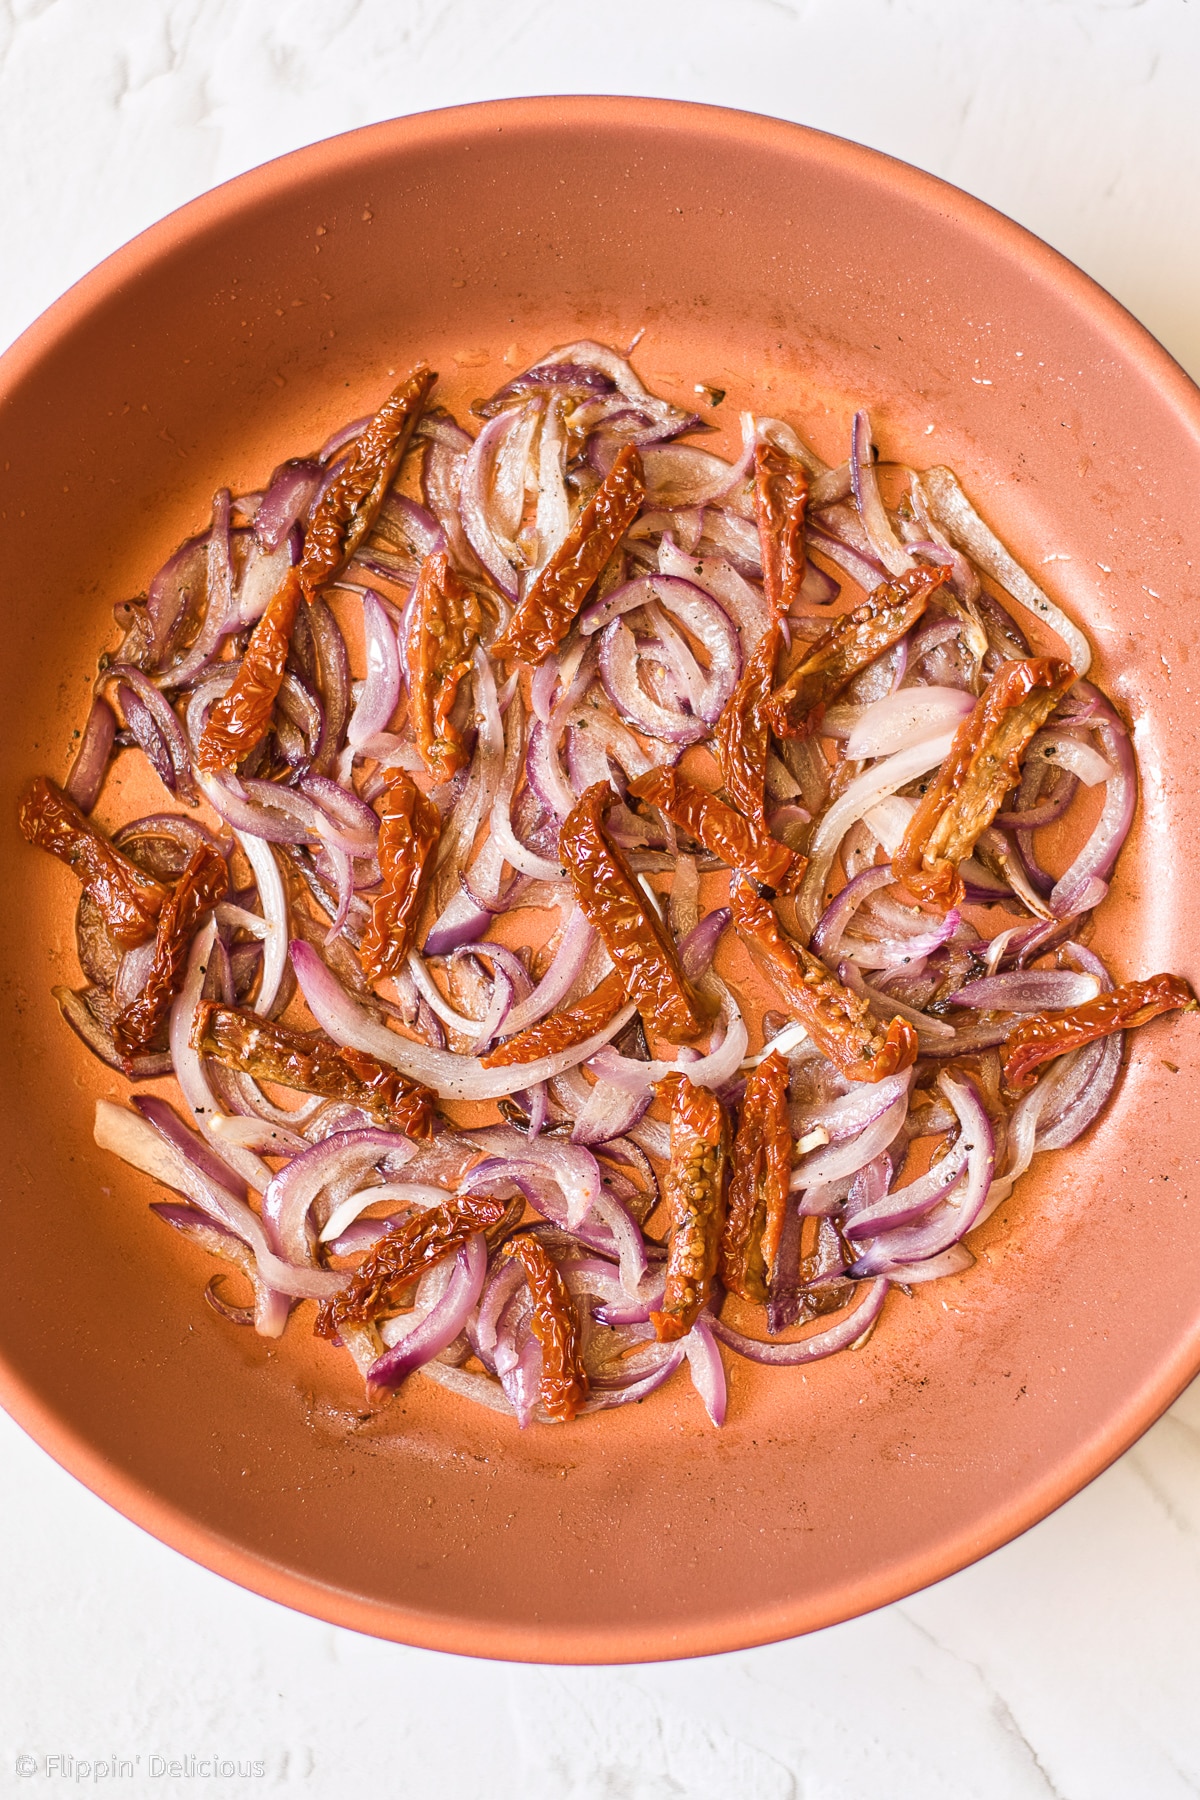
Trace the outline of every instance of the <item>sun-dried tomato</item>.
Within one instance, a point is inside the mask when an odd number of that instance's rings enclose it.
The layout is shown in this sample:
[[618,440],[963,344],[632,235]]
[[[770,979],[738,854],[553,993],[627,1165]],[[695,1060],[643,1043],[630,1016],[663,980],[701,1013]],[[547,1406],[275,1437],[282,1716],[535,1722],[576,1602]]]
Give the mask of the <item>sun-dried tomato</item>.
[[730,1141],[729,1118],[718,1097],[707,1089],[694,1086],[683,1075],[671,1074],[655,1090],[671,1104],[670,1152],[664,1190],[670,1224],[663,1307],[650,1316],[660,1343],[686,1337],[705,1303],[717,1268],[719,1241],[724,1217]]
[[533,1302],[531,1329],[542,1350],[542,1368],[539,1389],[540,1405],[548,1418],[557,1422],[570,1422],[589,1395],[590,1382],[581,1358],[579,1322],[574,1304],[558,1267],[543,1244],[531,1235],[522,1232],[504,1244],[502,1254],[520,1260]]
[[488,1068],[534,1062],[586,1041],[604,1028],[615,1016],[626,1002],[625,988],[620,973],[613,971],[588,995],[527,1028],[482,1058],[482,1066]]
[[991,824],[1007,792],[1019,780],[1021,755],[1075,678],[1070,662],[1048,657],[1005,663],[999,668],[973,710],[957,729],[950,751],[910,821],[893,863],[896,880],[917,900],[944,910],[961,904],[965,889],[956,865],[970,855],[980,834]]
[[1160,974],[1142,981],[1131,981],[1074,1008],[1048,1012],[1023,1018],[1008,1038],[1003,1055],[1005,1083],[1012,1092],[1021,1092],[1033,1085],[1035,1069],[1044,1062],[1115,1032],[1139,1026],[1168,1011],[1196,1009],[1197,1000],[1188,982],[1179,976]]
[[434,1097],[431,1092],[365,1051],[339,1046],[320,1032],[300,1031],[260,1017],[250,1010],[203,1002],[197,1011],[192,1033],[193,1048],[240,1072],[293,1089],[356,1105],[385,1125],[415,1138],[431,1136],[434,1118]]
[[298,569],[289,570],[254,628],[230,688],[212,705],[198,743],[196,760],[199,770],[234,769],[268,731],[282,682],[302,594]]
[[48,850],[71,868],[98,909],[113,940],[123,949],[135,948],[154,935],[158,916],[167,898],[167,890],[136,867],[82,814],[77,805],[46,777],[35,778],[19,808],[19,824],[30,844]]
[[567,634],[592,588],[644,501],[645,489],[641,459],[636,446],[626,445],[619,451],[607,475],[561,544],[535,579],[501,637],[491,647],[492,655],[533,665],[542,662]]
[[770,728],[765,709],[774,684],[775,670],[782,632],[777,622],[769,627],[754,650],[739,681],[724,708],[714,731],[713,748],[729,802],[754,824],[765,831],[765,782],[770,743]]
[[919,566],[876,588],[863,604],[836,620],[827,632],[813,644],[796,668],[765,702],[763,710],[769,726],[779,737],[805,737],[819,729],[826,708],[861,670],[898,642],[924,613],[932,593],[947,579],[945,569]]
[[381,823],[378,852],[381,871],[381,883],[362,942],[361,957],[364,970],[372,980],[394,973],[404,965],[433,870],[434,852],[442,828],[439,811],[404,770],[389,770],[380,805]]
[[761,550],[764,594],[778,619],[786,615],[798,599],[806,564],[804,536],[808,488],[807,473],[798,461],[774,445],[759,442],[755,450],[755,509]]
[[450,779],[468,760],[461,734],[449,719],[462,681],[469,675],[471,654],[482,624],[479,600],[452,569],[447,552],[442,549],[424,558],[412,598],[407,641],[409,715],[417,745],[426,766],[440,781]]
[[147,1049],[164,1021],[182,981],[192,938],[203,917],[228,891],[228,869],[223,857],[215,850],[202,844],[193,854],[158,917],[154,952],[144,988],[114,1021],[112,1038],[126,1060]]
[[351,446],[345,460],[317,498],[307,530],[298,572],[304,596],[309,600],[345,566],[370,530],[388,492],[437,375],[423,362],[395,389]]
[[678,826],[717,857],[762,886],[772,890],[792,891],[804,873],[808,859],[772,838],[766,830],[755,825],[716,796],[688,782],[675,769],[655,767],[630,783],[629,794],[659,808]]
[[349,1283],[321,1305],[314,1327],[317,1336],[336,1339],[345,1323],[369,1323],[397,1306],[408,1286],[431,1267],[455,1253],[474,1235],[500,1222],[508,1211],[508,1203],[476,1193],[455,1196],[419,1213],[385,1235],[359,1265]]
[[581,909],[602,938],[627,992],[653,1030],[675,1043],[695,1037],[704,1028],[705,1004],[679,966],[676,950],[662,922],[652,910],[623,855],[604,832],[604,820],[614,795],[608,783],[596,783],[586,791],[560,829],[559,852]]
[[733,1148],[727,1214],[720,1241],[720,1272],[725,1286],[747,1300],[765,1305],[787,1209],[792,1162],[793,1140],[787,1102],[789,1071],[784,1058],[774,1051],[753,1070],[747,1082]]
[[892,1019],[885,1030],[871,1014],[868,1002],[838,981],[813,954],[784,934],[774,910],[742,880],[732,885],[731,902],[735,926],[762,971],[802,1024],[819,1051],[851,1080],[876,1082],[914,1063],[918,1046],[915,1028],[900,1016]]

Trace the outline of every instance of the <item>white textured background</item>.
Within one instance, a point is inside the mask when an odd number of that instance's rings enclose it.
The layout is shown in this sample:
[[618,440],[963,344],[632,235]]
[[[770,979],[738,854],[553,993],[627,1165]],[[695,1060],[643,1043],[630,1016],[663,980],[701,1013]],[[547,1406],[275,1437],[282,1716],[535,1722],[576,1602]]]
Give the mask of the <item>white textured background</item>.
[[[0,1794],[250,1795],[280,1790],[338,1800],[363,1792],[447,1800],[976,1800],[1169,1800],[1200,1793],[1200,1385],[1111,1471],[1023,1540],[921,1596],[814,1638],[714,1660],[629,1670],[562,1671],[473,1663],[381,1644],[288,1613],[190,1565],[102,1506],[0,1417]],[[884,149],[954,181],[1028,225],[1102,281],[1200,377],[1200,0],[489,0],[0,0],[0,347],[97,260],[172,207],[258,162],[339,130],[423,108],[504,95],[577,91],[647,93],[723,103],[801,120]],[[262,1759],[261,1779],[155,1778],[153,1756]],[[47,1775],[47,1757],[142,1758],[133,1781]]]

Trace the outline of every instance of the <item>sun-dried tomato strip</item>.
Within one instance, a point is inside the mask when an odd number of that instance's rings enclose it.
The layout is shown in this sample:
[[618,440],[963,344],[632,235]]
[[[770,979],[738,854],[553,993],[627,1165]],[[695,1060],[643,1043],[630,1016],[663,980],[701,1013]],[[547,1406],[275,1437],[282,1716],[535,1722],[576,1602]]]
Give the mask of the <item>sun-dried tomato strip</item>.
[[741,677],[722,712],[714,732],[713,748],[727,796],[733,806],[754,824],[765,831],[765,782],[770,743],[770,727],[765,708],[774,684],[776,663],[781,639],[781,628],[776,622],[767,629],[750,657]]
[[727,1214],[720,1241],[720,1273],[725,1286],[749,1301],[765,1305],[786,1213],[792,1164],[793,1139],[787,1103],[789,1072],[784,1058],[773,1051],[751,1074],[746,1085],[733,1151]]
[[1009,1037],[1004,1052],[1004,1080],[1011,1091],[1020,1092],[1029,1088],[1035,1079],[1034,1070],[1044,1062],[1115,1032],[1137,1027],[1166,1012],[1179,1009],[1195,1010],[1198,1002],[1187,980],[1170,974],[1160,974],[1142,981],[1131,981],[1074,1008],[1023,1017]]
[[548,1418],[557,1422],[570,1422],[590,1393],[590,1382],[581,1358],[579,1322],[575,1305],[557,1266],[544,1245],[530,1234],[520,1233],[504,1244],[502,1254],[520,1260],[533,1302],[531,1329],[542,1350],[542,1368],[539,1387],[539,1402]]
[[885,1030],[871,1014],[868,1002],[840,983],[813,954],[784,934],[773,908],[741,880],[732,886],[731,901],[735,926],[761,970],[801,1022],[818,1050],[851,1080],[876,1082],[914,1063],[918,1046],[915,1028],[900,1016],[892,1019]]
[[693,1086],[684,1075],[672,1074],[658,1085],[657,1094],[671,1103],[670,1152],[664,1191],[670,1225],[663,1308],[650,1314],[658,1340],[665,1343],[686,1336],[706,1302],[717,1266],[729,1163],[729,1119],[721,1102],[710,1090]]
[[626,445],[619,451],[607,475],[561,544],[535,579],[501,637],[491,647],[492,655],[533,665],[542,662],[570,630],[589,593],[644,501],[645,489],[641,458],[636,446]]
[[918,901],[946,910],[961,903],[965,889],[956,865],[970,855],[980,834],[991,824],[1006,794],[1019,778],[1021,755],[1076,677],[1070,663],[1056,658],[1036,658],[1004,663],[955,735],[951,749],[909,823],[893,864],[896,879]]
[[154,935],[157,917],[167,898],[166,889],[135,866],[81,812],[74,802],[46,777],[36,777],[23,799],[19,811],[20,828],[31,844],[49,851],[71,868],[98,909],[113,940],[123,949],[135,948]]
[[710,792],[691,784],[673,768],[653,768],[629,784],[629,794],[656,807],[714,855],[767,889],[789,891],[796,886],[807,865],[807,858],[780,843]]
[[343,463],[318,497],[306,533],[298,574],[305,597],[309,600],[344,567],[370,530],[388,492],[437,375],[423,362],[396,388],[353,443]]
[[608,783],[596,783],[586,791],[561,828],[558,851],[581,909],[602,938],[627,993],[652,1029],[674,1043],[695,1037],[704,1028],[705,1005],[680,968],[676,951],[663,923],[651,909],[624,856],[603,831],[604,821],[614,795]]
[[198,743],[196,760],[199,770],[234,769],[261,739],[270,726],[283,677],[302,593],[298,569],[290,569],[254,628],[230,688],[212,705]]
[[482,1066],[488,1068],[533,1062],[587,1041],[612,1020],[626,1002],[624,983],[618,971],[611,971],[589,995],[564,1007],[549,1017],[536,1022],[482,1058]]
[[405,962],[433,870],[434,852],[442,825],[437,808],[403,770],[390,770],[380,803],[381,823],[378,852],[381,871],[381,883],[361,945],[362,967],[372,980],[395,973]]
[[947,578],[944,569],[919,566],[876,588],[863,604],[839,618],[811,648],[790,675],[766,701],[763,710],[769,726],[779,737],[805,737],[819,729],[826,708],[861,670],[898,642],[922,615],[934,590]]
[[508,1202],[478,1194],[456,1196],[415,1215],[398,1228],[390,1229],[361,1263],[346,1286],[321,1304],[314,1327],[317,1336],[336,1339],[345,1323],[367,1324],[396,1307],[408,1286],[431,1267],[455,1253],[474,1235],[500,1222],[508,1209]]
[[807,474],[800,463],[772,444],[759,443],[755,450],[755,511],[761,550],[764,593],[777,618],[785,616],[797,601],[806,565],[804,536],[808,486]]
[[286,1087],[359,1106],[383,1124],[413,1137],[429,1137],[434,1126],[434,1097],[431,1092],[366,1052],[337,1045],[321,1033],[302,1031],[262,1018],[249,1010],[204,1001],[198,1009],[192,1032],[192,1048],[258,1080],[269,1080]]
[[147,1049],[164,1021],[183,978],[192,937],[203,917],[228,890],[228,869],[223,857],[215,850],[202,844],[193,854],[159,915],[153,957],[143,991],[132,1000],[113,1023],[113,1038],[118,1050],[127,1059]]
[[481,609],[476,595],[465,586],[451,566],[447,552],[442,549],[424,558],[412,598],[407,643],[409,715],[417,745],[426,766],[440,781],[450,779],[468,760],[462,737],[450,718],[460,685],[470,671],[470,658],[481,627]]

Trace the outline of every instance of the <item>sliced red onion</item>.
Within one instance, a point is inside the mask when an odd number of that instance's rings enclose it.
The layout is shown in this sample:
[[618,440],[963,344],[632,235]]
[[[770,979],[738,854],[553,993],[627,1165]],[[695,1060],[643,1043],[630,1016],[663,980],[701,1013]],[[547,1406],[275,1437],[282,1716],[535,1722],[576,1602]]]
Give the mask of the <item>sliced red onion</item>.
[[549,1175],[560,1187],[566,1203],[566,1228],[574,1231],[587,1219],[602,1192],[600,1170],[594,1154],[583,1147],[556,1140],[541,1139],[532,1142],[508,1124],[477,1129],[469,1134],[471,1141],[490,1153],[509,1162],[527,1162]]
[[318,464],[328,465],[338,452],[360,436],[370,423],[372,415],[367,415],[356,419],[337,428],[327,439],[317,454]]
[[863,526],[875,555],[893,577],[914,568],[914,559],[900,543],[891,526],[879,492],[874,466],[868,414],[861,410],[854,415],[850,468],[853,495]]
[[821,819],[810,846],[810,863],[797,903],[797,913],[804,927],[811,930],[824,906],[825,890],[836,852],[847,830],[880,801],[941,763],[952,748],[953,733],[901,751],[879,763],[852,781]]
[[[582,340],[555,350],[540,360],[536,370],[539,384],[545,384],[556,367],[571,371],[568,386],[577,384],[580,371],[596,373],[607,379],[619,393],[639,411],[674,431],[682,431],[698,423],[696,415],[687,413],[649,392],[638,378],[628,360],[610,348],[591,340]],[[530,371],[526,379],[532,379],[535,371]]]
[[107,1100],[96,1102],[95,1141],[150,1176],[184,1194],[212,1220],[247,1243],[254,1254],[259,1276],[271,1289],[298,1297],[325,1299],[342,1284],[343,1278],[330,1271],[294,1268],[281,1260],[270,1248],[260,1219],[245,1202],[235,1198],[224,1186],[209,1180],[192,1157],[155,1129],[149,1122]]
[[544,725],[551,717],[560,680],[559,664],[549,658],[535,668],[530,684],[530,708],[535,720]]
[[487,1368],[493,1369],[501,1319],[506,1308],[523,1282],[523,1271],[517,1261],[496,1259],[486,1279],[474,1321],[468,1328],[475,1352]]
[[695,1322],[692,1329],[682,1341],[689,1364],[692,1380],[713,1425],[718,1428],[724,1424],[727,1406],[727,1385],[724,1368],[709,1316],[702,1313]]
[[831,532],[822,530],[816,522],[809,522],[806,531],[806,546],[809,551],[815,550],[844,571],[860,587],[868,594],[888,578],[887,569],[872,557],[866,556]]
[[845,886],[822,914],[812,933],[809,949],[834,969],[840,953],[843,936],[858,907],[872,894],[892,884],[894,877],[890,862],[865,869]]
[[[632,1093],[641,1094],[671,1073],[683,1072],[694,1086],[720,1090],[737,1075],[748,1049],[748,1034],[738,1004],[721,983],[721,1015],[714,1033],[714,1048],[694,1061],[643,1061],[623,1056],[609,1048],[586,1059],[589,1071],[598,1081],[616,1082]],[[637,1133],[644,1132],[647,1121],[643,1121],[629,1133],[638,1141]]]
[[961,1139],[925,1174],[902,1188],[892,1191],[856,1213],[844,1226],[845,1235],[852,1240],[869,1239],[889,1230],[912,1223],[923,1216],[948,1195],[964,1174],[967,1164],[967,1150]]
[[1025,970],[987,977],[970,982],[949,996],[949,1003],[981,1010],[992,1010],[1020,1013],[1069,1008],[1084,1004],[1096,997],[1100,990],[1096,977],[1064,969],[1050,970]]
[[217,1185],[239,1203],[247,1200],[247,1183],[220,1158],[214,1152],[206,1141],[184,1124],[172,1107],[158,1096],[134,1096],[131,1102],[136,1111],[169,1143],[190,1161],[206,1180]]
[[232,604],[232,566],[230,550],[230,497],[228,489],[222,489],[214,496],[212,525],[207,541],[207,604],[200,630],[193,644],[181,659],[157,678],[160,686],[177,687],[185,685],[206,668],[215,655],[228,628]]
[[967,1235],[982,1213],[992,1184],[995,1145],[992,1125],[975,1084],[967,1076],[957,1077],[943,1070],[938,1084],[958,1116],[962,1143],[968,1157],[961,1195],[955,1200],[944,1200],[920,1222],[890,1230],[873,1239],[862,1257],[851,1266],[850,1274],[858,1279],[873,1275],[881,1262],[917,1263],[940,1253]]
[[507,597],[515,602],[519,592],[519,578],[511,558],[512,546],[505,543],[493,526],[489,514],[489,490],[493,477],[496,457],[504,440],[520,419],[520,415],[504,413],[486,423],[465,458],[460,474],[459,509],[465,535],[480,563]]
[[362,605],[367,664],[366,678],[347,726],[347,741],[353,747],[359,747],[377,733],[386,730],[398,704],[400,687],[400,664],[395,630],[378,596],[368,588],[363,594]]
[[721,501],[732,505],[734,492],[745,479],[753,453],[753,445],[748,456],[745,450],[734,465],[712,454],[687,445],[671,443],[647,446],[642,452],[648,504],[669,509],[704,506]]
[[874,1324],[880,1314],[890,1284],[885,1277],[862,1282],[853,1311],[792,1344],[769,1344],[747,1337],[718,1318],[712,1321],[712,1330],[716,1338],[747,1359],[774,1366],[797,1366],[851,1348],[861,1340]]
[[[677,619],[703,647],[710,661],[706,673],[696,665],[697,696],[695,710],[706,723],[715,723],[742,671],[742,656],[736,629],[722,606],[691,581],[664,575],[629,584],[588,610],[580,621],[583,633],[601,628],[589,622],[589,614],[611,616],[610,610],[615,600],[618,610],[625,610],[625,601],[632,593],[631,605],[645,604],[650,588],[656,601]],[[603,670],[603,644],[600,659]]]
[[[931,1258],[912,1264],[892,1263],[881,1269],[880,1274],[888,1277],[898,1284],[912,1286],[962,1273],[974,1266],[976,1257],[960,1242]],[[977,1223],[982,1223],[983,1214]]]
[[[645,1359],[641,1359],[635,1376],[626,1386],[594,1391],[579,1409],[580,1415],[615,1408],[623,1405],[639,1403],[664,1384],[683,1362],[686,1353],[682,1342],[672,1344],[650,1345]],[[651,1365],[649,1372],[643,1372],[648,1361]]]
[[238,831],[235,835],[253,871],[263,911],[263,967],[259,990],[253,1009],[261,1016],[269,1016],[278,995],[286,965],[290,927],[290,917],[286,889],[275,855],[268,843],[251,833]]
[[637,641],[622,619],[616,619],[606,629],[600,641],[600,671],[605,690],[620,716],[635,728],[652,738],[675,744],[695,743],[709,734],[705,722],[688,715],[680,708],[672,710],[651,698],[643,689],[638,678],[639,651]]
[[845,1094],[817,1105],[798,1109],[792,1115],[793,1131],[798,1139],[818,1129],[826,1132],[830,1143],[841,1143],[854,1138],[893,1106],[896,1100],[907,1095],[912,1077],[905,1071],[888,1077],[877,1083],[852,1083]]
[[368,1393],[373,1399],[396,1390],[412,1371],[430,1362],[451,1344],[463,1331],[480,1295],[488,1263],[486,1243],[481,1233],[470,1236],[457,1254],[450,1278],[440,1299],[373,1364],[368,1373]]
[[266,551],[256,541],[252,542],[244,560],[234,599],[227,617],[223,635],[228,635],[254,624],[262,615],[279,589],[293,562],[292,543],[290,538],[273,551]]
[[[218,1140],[234,1143],[261,1156],[301,1155],[308,1147],[308,1141],[296,1132],[281,1124],[268,1122],[265,1118],[244,1116],[230,1117],[219,1115],[211,1121],[214,1134]],[[311,1096],[310,1100],[319,1100],[320,1096]]]
[[536,854],[519,841],[512,826],[511,809],[515,785],[522,766],[524,747],[524,710],[518,689],[514,694],[502,725],[490,659],[481,656],[478,661],[477,694],[481,715],[481,741],[486,733],[489,743],[504,742],[504,758],[500,778],[490,816],[490,835],[510,866],[535,879],[553,881],[562,879],[563,871],[560,865]]
[[196,1011],[202,997],[205,978],[216,940],[216,921],[210,918],[193,941],[183,985],[173,1004],[170,1018],[169,1037],[173,1069],[184,1099],[199,1130],[219,1158],[259,1192],[263,1192],[271,1177],[271,1171],[258,1157],[236,1145],[224,1143],[213,1133],[212,1120],[221,1110],[204,1071],[203,1058],[192,1048],[191,1037]]
[[607,1142],[626,1133],[643,1115],[653,1097],[649,1089],[639,1095],[598,1080],[589,1090],[584,1106],[576,1116],[570,1137],[573,1143],[589,1146]]
[[[909,1083],[906,1079],[903,1091],[854,1138],[840,1143],[832,1142],[799,1158],[793,1170],[791,1181],[792,1192],[805,1192],[824,1188],[864,1167],[892,1144],[902,1128],[907,1114]],[[806,1199],[803,1210],[810,1210]],[[821,1210],[817,1204],[812,1210]]]
[[514,1035],[551,1013],[564,1001],[580,977],[589,952],[595,940],[594,929],[576,904],[568,917],[556,951],[540,982],[525,999],[514,1004],[506,1022],[507,1033]]
[[483,1070],[477,1058],[459,1056],[405,1039],[378,1022],[342,988],[311,946],[296,939],[291,946],[292,963],[305,998],[319,1024],[337,1042],[366,1051],[430,1087],[444,1099],[497,1099],[511,1093],[515,1079],[528,1087],[588,1060],[629,1022],[635,1009],[632,1003],[622,1008],[608,1025],[581,1044],[517,1069],[507,1066]]
[[103,698],[97,695],[93,699],[86,724],[64,790],[84,814],[90,813],[97,802],[110,761],[116,730],[116,717]]
[[1048,904],[1055,918],[1071,918],[1099,904],[1107,892],[1108,880],[1132,823],[1137,801],[1136,767],[1128,735],[1122,726],[1102,718],[1095,723],[1114,773],[1107,783],[1105,801],[1101,816],[1088,842],[1052,890]]
[[[699,980],[710,969],[719,940],[732,920],[732,911],[727,907],[712,910],[688,932],[679,943],[679,961],[684,974],[692,981]],[[609,1135],[618,1136],[624,1133],[616,1132]]]
[[627,1140],[637,1148],[665,1163],[669,1159],[670,1141],[669,1127],[661,1122],[648,1118],[644,1118],[626,1134]]
[[[705,544],[722,559],[730,563],[739,574],[760,583],[762,574],[761,545],[755,521],[719,507],[699,508],[700,530],[700,544]],[[687,557],[699,549],[681,525],[675,527],[679,548]],[[660,515],[665,520],[679,520],[697,515],[676,513]],[[681,573],[679,569],[664,569],[664,573]],[[668,524],[662,528],[669,531],[673,528]],[[636,535],[632,527],[629,537]]]
[[[383,1203],[396,1203],[405,1208],[417,1207],[423,1209],[445,1203],[451,1196],[447,1189],[427,1183],[411,1182],[389,1182],[377,1186],[363,1188],[335,1205],[319,1234],[319,1242],[331,1244],[342,1241],[349,1229],[369,1207]],[[370,1224],[381,1227],[387,1222],[377,1218]],[[392,1213],[389,1218],[399,1216]]]
[[284,543],[294,525],[306,515],[324,476],[320,464],[305,460],[295,459],[282,464],[274,472],[267,490],[255,513],[253,527],[256,538],[266,551],[274,551]]
[[738,631],[743,657],[749,659],[771,622],[770,609],[760,589],[747,582],[727,560],[721,557],[701,557],[689,554],[678,548],[669,537],[664,537],[659,547],[658,564],[662,575],[684,580],[711,598],[732,622]]
[[148,589],[146,607],[154,631],[147,667],[159,667],[170,649],[174,635],[181,621],[190,611],[193,597],[207,591],[208,569],[208,548],[210,531],[186,541],[157,572]]
[[[484,708],[481,696],[495,693],[494,677],[485,651],[477,647],[475,661],[479,733],[465,790],[447,821],[438,845],[437,866],[439,870],[446,866],[456,871],[467,866],[479,827],[491,812],[503,771],[504,741],[500,728],[498,704]],[[488,898],[477,886],[481,898]]]
[[[296,792],[277,783],[259,782],[250,787],[248,778],[244,781],[227,772],[197,771],[197,781],[205,797],[220,817],[237,830],[264,840],[281,843],[310,843],[320,840],[321,819],[317,809]],[[266,792],[266,804],[249,797]]]
[[158,734],[168,760],[167,771],[158,770],[168,788],[190,804],[196,804],[196,791],[191,772],[192,764],[191,754],[185,733],[174,710],[156,686],[139,670],[128,665],[115,665],[107,673],[107,679],[115,680],[134,693]]
[[152,766],[165,787],[173,794],[176,789],[176,775],[165,743],[154,719],[135,691],[123,683],[116,686],[116,697],[124,715],[125,727]]
[[[472,891],[465,877],[460,875],[460,888],[451,898],[429,931],[423,949],[427,956],[445,955],[467,942],[476,941],[489,929],[494,910],[491,904],[484,905]],[[503,858],[498,855],[496,860],[502,864]]]
[[[564,420],[567,403],[562,395],[551,395],[543,413],[538,452],[538,485],[535,522],[538,541],[537,570],[541,570],[564,542],[570,526],[570,503],[565,481],[568,441]],[[519,501],[525,500],[523,490]]]
[[272,1226],[281,1255],[299,1266],[313,1262],[307,1224],[311,1207],[320,1193],[334,1181],[359,1181],[369,1168],[381,1165],[391,1172],[411,1162],[416,1150],[411,1141],[395,1133],[377,1129],[338,1132],[308,1149],[271,1178],[263,1194],[263,1218]]
[[195,819],[180,815],[164,813],[149,815],[126,824],[113,833],[113,842],[121,849],[146,838],[157,838],[175,843],[185,852],[185,861],[196,849],[202,846],[223,855],[228,855],[229,847],[227,842],[223,844]]
[[844,753],[850,761],[892,754],[918,746],[929,740],[953,732],[974,707],[975,697],[958,689],[937,687],[915,687],[894,692],[866,707],[851,730]]
[[1040,1122],[1035,1135],[1034,1148],[1037,1152],[1061,1149],[1074,1142],[1096,1119],[1110,1097],[1119,1075],[1123,1052],[1124,1034],[1116,1033],[1101,1041],[1101,1054],[1091,1078],[1072,1104],[1064,1108],[1056,1119],[1042,1128]]
[[967,553],[979,568],[1055,631],[1063,642],[1079,677],[1087,674],[1092,652],[1084,634],[1027,574],[977,514],[951,470],[937,467],[923,471],[921,479],[934,516],[954,544]]
[[1067,770],[1086,786],[1096,786],[1114,779],[1115,769],[1090,743],[1074,735],[1075,728],[1069,726],[1056,730],[1052,724],[1036,734],[1026,749],[1025,768],[1039,760],[1045,761],[1051,768],[1061,768]]

